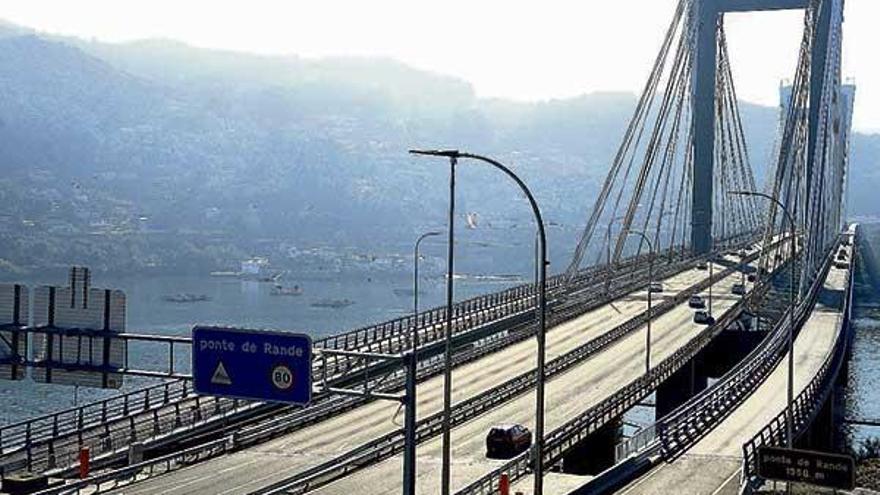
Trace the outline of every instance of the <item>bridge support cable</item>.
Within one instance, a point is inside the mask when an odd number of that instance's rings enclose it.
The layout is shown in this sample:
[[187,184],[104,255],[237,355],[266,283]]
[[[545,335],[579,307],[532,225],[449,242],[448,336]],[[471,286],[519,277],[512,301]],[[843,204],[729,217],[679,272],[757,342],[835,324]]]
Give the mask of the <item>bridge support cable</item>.
[[[706,165],[696,162],[693,143],[697,137],[694,89],[696,75],[699,0],[680,0],[643,91],[580,238],[565,277],[575,274],[587,253],[594,252],[599,260],[605,252],[611,267],[629,256],[638,256],[646,250],[644,239],[629,243],[625,233],[634,230],[650,233],[650,240],[669,254],[696,249],[692,244],[695,195],[707,194],[696,181],[697,169]],[[721,55],[714,62],[716,100],[714,102],[713,161],[718,163],[709,179],[721,190],[711,196],[718,219],[706,219],[717,227],[712,236],[719,242],[709,241],[709,246],[728,247],[743,246],[762,226],[758,202],[732,202],[723,191],[738,189],[754,190],[755,184],[736,96],[723,27],[723,17],[719,16],[714,26],[713,43],[718,43],[714,51]],[[608,235],[596,235],[603,225]]]
[[[842,29],[842,2],[838,0],[812,0],[804,13],[804,28],[796,72],[791,86],[782,89],[782,108],[785,114],[783,129],[775,165],[775,175],[770,194],[789,208],[797,220],[802,256],[798,290],[801,295],[814,283],[825,254],[834,241],[841,227],[848,151],[847,147],[851,115],[852,93],[844,91],[841,85],[840,64]],[[765,231],[765,241],[784,229],[775,211],[770,210]],[[768,258],[777,254],[768,252]],[[766,266],[766,259],[760,266]]]
[[[633,167],[636,161],[634,150],[644,148],[642,142],[649,120],[657,115],[657,111],[653,109],[656,101],[657,91],[665,72],[666,63],[676,39],[681,37],[685,27],[685,19],[691,0],[681,0],[678,4],[665,36],[660,50],[624,135],[622,142],[612,162],[611,167],[602,187],[598,194],[586,226],[576,247],[572,261],[566,271],[566,280],[570,279],[578,270],[583,259],[591,247],[591,242],[597,228],[603,222],[610,226],[624,197],[623,189],[616,186],[630,182],[633,174]],[[609,200],[613,197],[614,211],[609,211]],[[592,246],[598,252],[602,251],[596,246]]]
[[[812,9],[807,9],[804,16],[804,27],[795,74],[788,94],[783,90],[782,105],[785,116],[778,154],[775,158],[775,176],[771,184],[770,195],[788,208],[796,219],[800,219],[800,197],[801,178],[804,167],[803,162],[807,133],[807,101],[809,94],[808,78],[811,64],[810,48],[813,30]],[[764,243],[785,231],[786,227],[780,211],[771,207],[767,212],[767,220],[765,224]],[[759,275],[765,273],[767,266],[782,253],[774,250],[765,250],[759,266]]]

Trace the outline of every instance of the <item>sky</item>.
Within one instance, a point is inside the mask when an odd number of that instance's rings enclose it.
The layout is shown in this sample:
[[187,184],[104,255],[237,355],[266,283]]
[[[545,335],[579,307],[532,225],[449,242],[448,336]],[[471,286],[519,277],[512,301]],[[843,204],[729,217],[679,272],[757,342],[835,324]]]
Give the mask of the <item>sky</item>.
[[[42,31],[115,42],[149,38],[170,38],[197,46],[267,54],[295,54],[307,57],[343,55],[386,56],[422,69],[459,77],[471,83],[479,96],[531,101],[569,97],[596,91],[641,91],[673,12],[677,0],[369,0],[1,0],[0,15],[2,19]],[[792,77],[803,24],[802,11],[731,15],[725,23],[739,99],[769,105],[777,105],[779,81]],[[859,131],[880,132],[880,64],[876,63],[875,47],[880,45],[880,2],[873,0],[848,0],[844,33],[844,75],[857,83],[855,126]]]

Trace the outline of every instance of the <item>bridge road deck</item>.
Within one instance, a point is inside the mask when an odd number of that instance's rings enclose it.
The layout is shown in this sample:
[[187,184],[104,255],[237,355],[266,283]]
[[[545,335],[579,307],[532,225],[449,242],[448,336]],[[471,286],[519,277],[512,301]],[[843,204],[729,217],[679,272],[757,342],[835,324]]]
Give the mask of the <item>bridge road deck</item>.
[[[645,331],[644,326],[606,350],[586,360],[548,383],[546,393],[546,431],[550,432],[594,404],[610,396],[644,373]],[[493,424],[514,422],[523,424],[534,430],[534,415],[535,399],[532,391],[452,430],[452,489],[457,490],[507,461],[501,460],[490,460],[485,457],[485,435]],[[396,456],[314,491],[315,495],[382,494],[399,494],[402,468],[402,456]],[[652,365],[658,364],[696,336],[705,326],[693,323],[693,311],[685,302],[655,319],[652,324]],[[440,485],[442,439],[435,438],[419,446],[418,454],[417,493],[426,495],[438,493]],[[734,306],[739,297],[731,294],[731,287],[741,279],[740,273],[733,273],[714,285],[713,313],[719,316]]]
[[[756,434],[765,425],[784,410],[786,403],[787,373],[787,353],[762,385],[722,423],[673,463],[660,465],[637,480],[621,492],[628,495],[669,493],[686,494],[738,494],[740,481],[739,476],[742,460],[742,445]],[[843,316],[843,308],[824,305],[820,294],[819,301],[795,341],[795,381],[794,396],[798,395],[814,377],[833,347]],[[822,291],[845,291],[848,269],[839,269],[832,266],[824,282]]]
[[[290,476],[335,457],[363,443],[400,428],[402,416],[391,422],[399,406],[391,402],[376,401],[322,422],[257,446],[132,485],[119,490],[127,494],[152,493],[185,494],[194,493],[231,494],[248,492]],[[458,402],[481,393],[517,375],[533,369],[535,362],[535,339],[528,339],[475,362],[456,368],[453,373],[453,401]],[[641,289],[552,329],[548,333],[548,360],[565,353],[640,314],[645,308],[645,291]],[[420,384],[418,389],[419,417],[426,417],[442,409],[442,377],[435,377]],[[668,297],[708,277],[708,270],[689,269],[666,279],[664,297]],[[399,485],[399,473],[392,476],[394,487]],[[722,266],[716,264],[713,269],[722,270]]]

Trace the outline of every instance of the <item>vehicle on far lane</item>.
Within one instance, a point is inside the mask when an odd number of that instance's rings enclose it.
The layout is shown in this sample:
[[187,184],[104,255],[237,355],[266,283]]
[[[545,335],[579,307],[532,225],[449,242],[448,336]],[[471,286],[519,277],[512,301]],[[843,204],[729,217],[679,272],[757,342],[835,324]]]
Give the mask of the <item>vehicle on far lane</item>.
[[696,264],[696,268],[700,270],[705,270],[709,267],[708,266],[706,261],[701,261]]
[[649,286],[649,291],[653,293],[662,293],[664,290],[663,284],[660,282],[654,281],[656,282],[651,282]]
[[492,427],[487,435],[486,440],[487,458],[497,459],[500,458],[504,459],[513,457],[529,449],[532,443],[532,432],[526,427],[519,424],[500,424]]
[[694,313],[693,321],[698,324],[713,325],[715,324],[715,319],[706,311],[701,310]]
[[745,287],[743,284],[737,283],[732,286],[731,290],[732,294],[739,295],[745,295],[746,292]]
[[705,302],[701,296],[697,295],[690,296],[688,303],[689,307],[694,308],[705,308]]

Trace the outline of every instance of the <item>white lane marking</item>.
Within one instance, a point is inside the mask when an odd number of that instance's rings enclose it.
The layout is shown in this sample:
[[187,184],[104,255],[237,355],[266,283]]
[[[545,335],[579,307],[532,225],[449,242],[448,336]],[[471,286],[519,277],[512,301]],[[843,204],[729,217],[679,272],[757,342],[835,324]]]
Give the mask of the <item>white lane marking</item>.
[[248,465],[253,464],[262,460],[262,459],[258,457],[249,461],[244,463],[231,466],[218,471],[218,474],[236,470]]
[[721,491],[727,484],[730,481],[738,474],[739,474],[739,470],[735,470],[733,474],[726,479],[724,481],[715,491],[713,491],[711,495],[718,495]]

